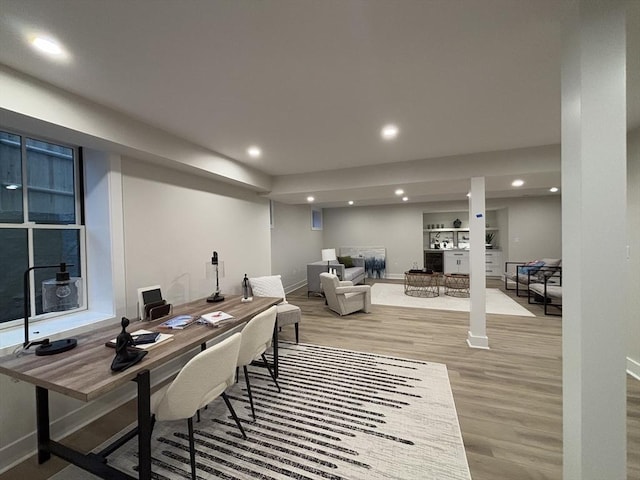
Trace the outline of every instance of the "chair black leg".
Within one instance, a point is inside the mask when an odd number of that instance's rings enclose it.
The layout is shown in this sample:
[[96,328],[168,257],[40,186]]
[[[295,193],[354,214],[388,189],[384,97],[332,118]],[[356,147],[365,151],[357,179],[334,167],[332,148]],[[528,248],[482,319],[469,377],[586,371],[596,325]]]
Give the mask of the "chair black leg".
[[152,414],[151,418],[150,427],[150,435],[152,435],[154,427],[156,422],[156,418],[155,414]]
[[294,325],[295,331],[296,344],[300,343],[299,342],[299,323],[295,323]]
[[244,366],[243,368],[247,389],[248,395],[249,397],[252,414],[254,421],[256,420],[254,406],[251,392],[250,383],[247,366]]
[[281,390],[276,378],[263,352],[261,355],[264,362],[268,370],[271,377],[276,385],[278,389],[278,392],[281,392]]
[[190,453],[191,472],[191,476],[192,480],[196,480],[196,475],[195,452],[195,447],[193,425],[193,419],[191,416],[188,420],[189,445]]
[[223,392],[221,396],[224,400],[227,406],[227,407],[236,423],[244,439],[248,438],[247,437],[245,432],[240,421],[227,396],[226,393]]
[[197,416],[197,423],[198,423],[201,421],[200,414],[199,408],[196,412]]

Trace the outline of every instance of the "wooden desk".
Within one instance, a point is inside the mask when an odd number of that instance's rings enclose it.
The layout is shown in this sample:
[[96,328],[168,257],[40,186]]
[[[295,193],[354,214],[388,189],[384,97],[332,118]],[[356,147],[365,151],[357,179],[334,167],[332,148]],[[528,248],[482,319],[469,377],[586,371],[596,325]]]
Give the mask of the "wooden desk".
[[[20,357],[8,356],[0,358],[0,373],[36,385],[36,395],[38,454],[39,463],[45,462],[54,454],[102,478],[117,479],[129,479],[134,478],[107,465],[106,456],[116,449],[108,447],[98,454],[83,454],[50,439],[48,393],[54,391],[86,402],[93,400],[131,381],[137,382],[138,412],[138,429],[128,434],[127,439],[138,434],[139,454],[139,479],[151,479],[150,370],[160,366],[247,322],[255,315],[280,302],[282,298],[254,297],[252,302],[243,303],[240,296],[226,296],[226,300],[218,303],[208,303],[202,299],[175,308],[173,315],[186,314],[197,316],[221,309],[235,317],[217,328],[198,324],[192,325],[183,330],[172,330],[173,340],[150,350],[141,362],[122,372],[114,373],[109,369],[115,354],[114,350],[105,346],[106,342],[116,337],[122,328],[118,324],[78,336],[78,345],[75,349],[53,356],[24,355]],[[168,317],[149,322],[135,322],[128,328],[130,332],[140,328],[153,330]],[[277,357],[277,337],[274,333],[274,357]],[[120,446],[123,442],[115,441],[114,445]]]

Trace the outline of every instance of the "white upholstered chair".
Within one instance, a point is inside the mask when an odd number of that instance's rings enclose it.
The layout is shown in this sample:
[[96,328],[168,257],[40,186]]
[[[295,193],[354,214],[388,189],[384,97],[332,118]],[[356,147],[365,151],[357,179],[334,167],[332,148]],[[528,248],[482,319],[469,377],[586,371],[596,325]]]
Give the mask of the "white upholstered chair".
[[371,285],[355,285],[350,281],[340,281],[337,276],[329,273],[320,273],[320,279],[327,303],[330,309],[341,315],[346,315],[361,310],[369,314],[371,307]]
[[207,405],[221,395],[245,439],[246,435],[234,410],[225,394],[225,390],[234,383],[237,360],[241,345],[241,334],[237,333],[218,343],[204,350],[191,359],[181,370],[173,381],[151,396],[152,426],[156,421],[169,421],[187,419],[191,467],[191,478],[195,480],[196,476],[194,436],[193,435],[193,417],[199,409]]
[[256,419],[248,371],[247,366],[260,357],[263,361],[279,391],[280,388],[273,372],[264,354],[267,348],[271,347],[273,331],[275,326],[277,309],[275,305],[265,311],[253,317],[242,330],[242,336],[240,350],[238,355],[237,366],[243,368],[253,419]]
[[282,283],[280,275],[265,276],[250,278],[249,281],[253,295],[260,297],[280,297],[284,299],[277,307],[277,324],[279,329],[288,325],[294,325],[296,342],[299,343],[299,325],[301,321],[301,309],[297,306],[291,304],[287,302],[285,292]]

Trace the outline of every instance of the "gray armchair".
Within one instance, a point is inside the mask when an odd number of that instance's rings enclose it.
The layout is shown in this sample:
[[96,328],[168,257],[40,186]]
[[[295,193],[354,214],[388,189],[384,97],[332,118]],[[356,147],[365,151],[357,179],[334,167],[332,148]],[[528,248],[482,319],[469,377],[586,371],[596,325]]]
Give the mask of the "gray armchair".
[[342,316],[361,310],[369,314],[371,307],[371,286],[367,285],[355,285],[350,281],[340,281],[337,276],[329,273],[320,273],[320,280],[329,308]]
[[365,259],[361,257],[352,257],[352,266],[348,268],[336,260],[330,262],[328,266],[326,261],[319,261],[307,264],[307,280],[308,296],[312,293],[321,293],[321,287],[319,274],[327,272],[328,268],[336,270],[338,278],[343,281],[350,281],[354,284],[364,283],[366,274],[365,269]]

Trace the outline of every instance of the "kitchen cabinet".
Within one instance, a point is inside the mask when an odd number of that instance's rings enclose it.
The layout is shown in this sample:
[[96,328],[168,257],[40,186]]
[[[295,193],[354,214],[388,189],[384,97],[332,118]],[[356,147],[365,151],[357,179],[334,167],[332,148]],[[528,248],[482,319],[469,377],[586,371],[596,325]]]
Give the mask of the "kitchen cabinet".
[[456,250],[444,251],[444,273],[460,273],[469,274],[469,251]]
[[[469,261],[469,250],[450,250],[443,252],[444,260],[444,273],[464,273],[468,274],[470,272]],[[501,277],[503,270],[502,251],[487,249],[485,253],[485,272],[486,276],[495,277]]]
[[502,257],[502,252],[499,250],[486,250],[486,261],[485,266],[486,276],[497,277],[502,276],[504,268]]

